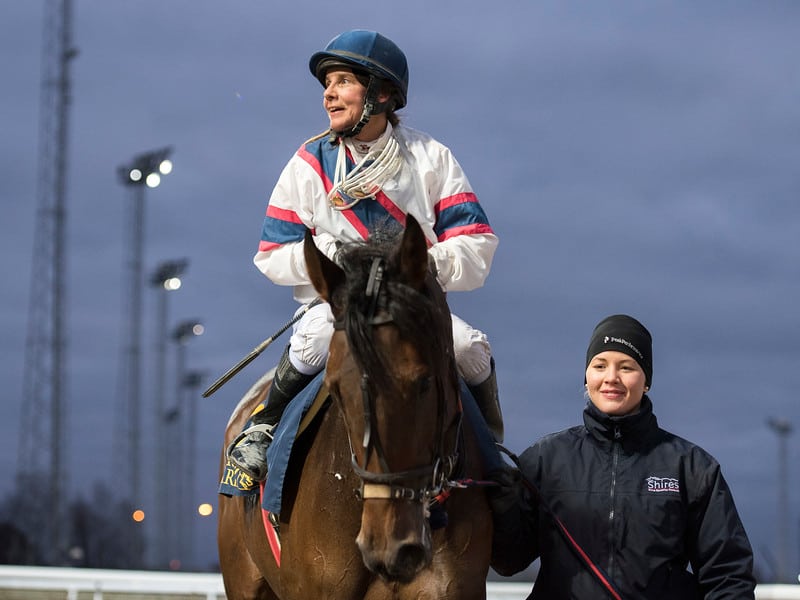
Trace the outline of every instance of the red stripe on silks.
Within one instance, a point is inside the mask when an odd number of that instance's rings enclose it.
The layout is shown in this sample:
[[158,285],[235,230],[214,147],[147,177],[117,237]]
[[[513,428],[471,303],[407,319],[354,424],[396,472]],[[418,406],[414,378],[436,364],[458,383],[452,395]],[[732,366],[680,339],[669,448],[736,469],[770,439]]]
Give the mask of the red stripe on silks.
[[322,182],[326,193],[329,193],[333,186],[332,182],[325,173],[319,160],[303,146],[296,152],[306,163],[310,165]]
[[[274,528],[269,520],[270,512],[262,508],[261,510],[264,527],[271,551],[278,567],[280,569],[281,559],[281,547],[280,540]],[[263,495],[265,482],[262,481],[260,485],[260,501],[263,501]]]
[[360,236],[365,240],[369,238],[369,230],[365,225],[357,216],[352,210],[345,210],[340,213],[345,217],[345,218],[357,231]]
[[272,242],[268,242],[263,240],[259,242],[258,251],[261,252],[267,252],[275,248],[280,246],[282,244]]
[[382,191],[378,191],[375,196],[376,201],[396,220],[405,228],[406,220],[406,214]]
[[475,223],[467,225],[449,228],[442,234],[438,237],[438,241],[440,242],[459,235],[482,234],[494,234],[493,230],[489,224],[483,223]]
[[302,224],[302,221],[295,211],[290,210],[277,207],[273,205],[268,205],[266,212],[266,216],[274,218],[283,221],[298,224]]
[[554,518],[559,527],[573,545],[573,547],[580,555],[584,561],[602,583],[606,589],[612,596],[616,600],[622,600],[621,596],[616,591],[603,574],[593,563],[589,557],[585,553],[581,547],[572,537],[567,529],[559,519],[553,515]]
[[477,202],[477,198],[475,194],[471,192],[464,192],[443,198],[435,205],[434,209],[437,216],[443,210],[450,207],[467,202]]

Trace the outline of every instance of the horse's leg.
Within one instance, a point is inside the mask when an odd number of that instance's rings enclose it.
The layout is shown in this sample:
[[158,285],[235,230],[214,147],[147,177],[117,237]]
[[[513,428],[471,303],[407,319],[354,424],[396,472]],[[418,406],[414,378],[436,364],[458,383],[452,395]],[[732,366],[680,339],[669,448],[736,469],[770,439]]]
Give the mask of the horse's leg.
[[267,583],[250,555],[245,543],[245,538],[241,531],[244,499],[240,497],[221,497],[219,502],[218,529],[218,549],[220,564],[227,600],[280,600]]
[[[248,499],[240,496],[228,497],[219,495],[217,538],[219,559],[227,600],[280,600],[279,596],[273,591],[255,562],[246,543],[247,537],[246,530],[250,525],[247,515],[246,505]],[[225,450],[230,442],[241,430],[252,410],[266,395],[269,385],[269,380],[266,376],[255,384],[235,409],[226,428],[220,464],[220,475],[225,461]]]
[[[283,491],[283,508],[280,525],[282,547],[281,566],[278,570],[270,553],[263,531],[249,530],[246,542],[251,549],[260,546],[264,550],[252,553],[257,565],[284,600],[362,600],[369,580],[373,577],[365,568],[355,542],[360,520],[360,504],[352,491],[359,485],[350,465],[350,451],[339,411],[331,406],[319,418],[319,425],[312,442],[309,436],[298,440]],[[255,523],[257,514],[245,518]]]

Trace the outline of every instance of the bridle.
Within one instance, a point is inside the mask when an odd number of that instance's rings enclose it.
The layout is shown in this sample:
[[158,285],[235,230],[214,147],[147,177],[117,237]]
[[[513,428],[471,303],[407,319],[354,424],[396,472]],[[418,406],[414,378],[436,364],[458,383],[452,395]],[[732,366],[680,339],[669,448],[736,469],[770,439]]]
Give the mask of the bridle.
[[[362,482],[355,495],[361,500],[374,499],[387,499],[425,502],[435,497],[448,487],[449,480],[455,469],[458,458],[458,444],[461,436],[462,416],[460,410],[455,424],[457,429],[452,448],[448,454],[445,449],[446,426],[444,422],[446,410],[444,393],[437,393],[436,417],[437,421],[438,448],[431,464],[402,471],[392,471],[388,465],[383,446],[377,432],[374,399],[369,374],[363,372],[360,384],[363,408],[364,430],[361,446],[364,452],[363,464],[359,464],[348,431],[348,438],[350,443],[352,468]],[[387,292],[383,287],[384,262],[382,258],[373,258],[365,293],[369,302],[366,315],[366,322],[371,327],[392,323],[393,319],[390,313],[384,308],[387,302]],[[366,469],[373,452],[381,471],[376,473]],[[336,330],[345,330],[344,318],[338,318],[333,325]],[[418,487],[406,485],[405,482],[417,480],[428,482]]]

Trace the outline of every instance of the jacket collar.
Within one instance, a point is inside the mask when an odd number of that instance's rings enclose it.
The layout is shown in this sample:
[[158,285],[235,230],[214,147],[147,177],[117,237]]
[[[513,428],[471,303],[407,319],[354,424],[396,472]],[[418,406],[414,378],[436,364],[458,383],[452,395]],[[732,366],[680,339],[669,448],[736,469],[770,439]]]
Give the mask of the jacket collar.
[[625,446],[629,443],[644,442],[650,434],[658,429],[657,419],[653,412],[653,405],[648,396],[644,394],[639,411],[635,413],[619,417],[609,415],[600,411],[589,400],[583,414],[583,418],[585,426],[591,435],[600,441],[609,442],[616,440],[621,441]]

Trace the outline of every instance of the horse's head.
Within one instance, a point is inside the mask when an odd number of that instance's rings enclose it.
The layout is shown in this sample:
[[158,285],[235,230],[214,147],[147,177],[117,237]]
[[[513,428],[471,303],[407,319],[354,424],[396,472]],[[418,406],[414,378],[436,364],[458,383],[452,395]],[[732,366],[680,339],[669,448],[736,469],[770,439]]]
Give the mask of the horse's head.
[[353,455],[353,467],[363,483],[358,493],[363,501],[361,528],[356,540],[367,568],[390,580],[409,581],[431,562],[431,537],[427,507],[451,473],[456,454],[460,415],[450,315],[443,293],[429,269],[426,240],[417,222],[409,215],[402,236],[381,240],[375,235],[370,241],[346,246],[340,251],[340,267],[319,251],[308,233],[305,242],[305,256],[310,277],[319,295],[330,304],[335,320],[335,329],[330,348],[326,379],[332,397],[343,413]]

